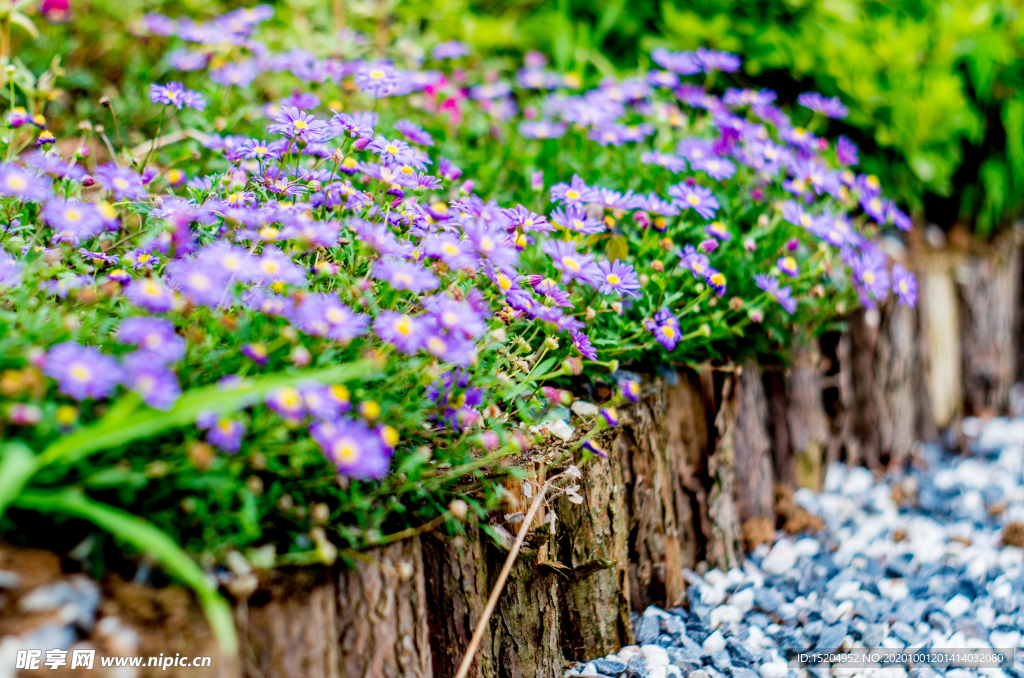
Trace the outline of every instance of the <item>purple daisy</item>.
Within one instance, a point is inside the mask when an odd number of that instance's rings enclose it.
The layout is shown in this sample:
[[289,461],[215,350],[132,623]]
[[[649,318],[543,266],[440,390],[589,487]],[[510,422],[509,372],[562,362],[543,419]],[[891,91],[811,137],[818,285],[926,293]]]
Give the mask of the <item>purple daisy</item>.
[[366,316],[354,312],[333,295],[317,293],[305,296],[296,310],[295,317],[296,326],[309,335],[323,337],[346,343],[366,332],[368,321]]
[[185,356],[186,350],[186,343],[184,339],[176,334],[174,324],[166,319],[141,316],[132,316],[122,321],[117,331],[117,339],[119,343],[137,346],[143,352],[149,356],[149,361],[161,364],[168,364],[177,362]]
[[780,271],[791,277],[796,277],[799,272],[798,264],[795,258],[791,256],[786,256],[778,258],[776,264]]
[[900,263],[895,263],[892,268],[893,291],[898,297],[902,304],[909,307],[915,307],[917,302],[918,294],[916,277],[911,273]]
[[11,163],[1,163],[0,168],[0,196],[13,197],[25,202],[39,202],[45,199],[50,193],[51,180],[47,177],[40,176],[22,166]]
[[593,361],[597,361],[597,353],[589,338],[586,334],[574,330],[570,330],[570,335],[573,346],[583,357]]
[[797,103],[802,106],[831,118],[841,119],[847,117],[849,111],[847,107],[843,105],[839,97],[826,98],[822,94],[815,92],[804,92],[797,99]]
[[241,443],[247,429],[241,422],[228,418],[220,418],[214,413],[208,412],[198,415],[196,423],[197,427],[207,431],[206,439],[208,443],[228,453],[238,453]]
[[393,344],[402,352],[410,354],[416,353],[423,345],[424,328],[421,319],[393,311],[383,311],[375,320],[373,326],[374,331],[380,339]]
[[403,119],[398,121],[394,124],[394,128],[411,142],[420,145],[431,146],[435,145],[435,141],[431,135],[420,127],[408,120]]
[[720,205],[710,189],[699,185],[691,185],[687,182],[683,182],[668,188],[668,194],[675,199],[672,203],[682,210],[692,209],[704,218],[709,219],[713,218]]
[[398,290],[407,290],[417,293],[421,293],[435,289],[439,283],[438,278],[420,264],[390,257],[375,262],[373,269],[373,278],[385,280],[394,288]]
[[136,351],[123,358],[124,378],[126,386],[141,397],[148,406],[160,410],[171,409],[182,393],[177,375],[159,360],[154,360],[151,351]]
[[150,99],[154,103],[174,106],[178,111],[187,106],[201,112],[205,110],[206,103],[202,95],[192,90],[188,90],[179,82],[172,82],[165,85],[161,85],[154,83],[150,85]]
[[113,163],[108,163],[99,167],[94,171],[93,175],[97,182],[106,190],[112,192],[116,200],[145,200],[148,196],[141,176],[127,167],[119,167]]
[[597,290],[606,295],[616,294],[634,297],[640,296],[637,291],[640,287],[637,276],[632,266],[616,259],[613,263],[605,259],[598,263],[601,273],[599,280],[600,284]]
[[52,347],[47,353],[43,370],[46,375],[57,381],[61,392],[79,401],[91,398],[100,399],[108,397],[122,380],[123,372],[115,359],[102,353],[95,347],[81,345],[71,340]]
[[161,281],[154,278],[144,278],[131,281],[125,290],[125,294],[129,301],[135,305],[156,313],[163,313],[172,309],[174,302],[174,293]]
[[316,422],[310,428],[311,437],[320,445],[325,455],[335,466],[339,474],[364,479],[381,479],[387,474],[390,464],[390,453],[379,437],[362,421],[343,418],[328,422]]
[[797,306],[797,302],[792,296],[792,290],[791,286],[781,287],[778,279],[764,274],[758,274],[755,278],[755,282],[758,288],[764,291],[770,297],[781,305],[786,312],[792,314],[795,310]]
[[592,286],[600,279],[601,271],[591,255],[576,251],[576,241],[550,240],[542,244],[543,251],[551,257],[554,269],[562,271],[561,284],[566,284],[573,280],[577,280]]

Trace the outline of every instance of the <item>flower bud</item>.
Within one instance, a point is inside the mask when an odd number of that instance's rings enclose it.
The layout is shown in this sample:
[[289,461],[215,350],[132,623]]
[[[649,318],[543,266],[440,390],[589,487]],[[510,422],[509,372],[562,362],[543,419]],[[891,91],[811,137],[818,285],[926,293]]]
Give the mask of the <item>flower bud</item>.
[[465,520],[468,515],[469,505],[465,500],[459,499],[453,499],[448,508],[453,517],[459,520]]
[[651,268],[657,272],[664,272],[664,264],[659,260],[654,259],[651,263]]
[[545,345],[547,349],[553,351],[558,349],[559,345],[558,338],[552,335],[548,335],[545,340]]
[[583,368],[582,358],[576,356],[571,356],[566,358],[563,364],[573,375],[578,376],[582,374]]

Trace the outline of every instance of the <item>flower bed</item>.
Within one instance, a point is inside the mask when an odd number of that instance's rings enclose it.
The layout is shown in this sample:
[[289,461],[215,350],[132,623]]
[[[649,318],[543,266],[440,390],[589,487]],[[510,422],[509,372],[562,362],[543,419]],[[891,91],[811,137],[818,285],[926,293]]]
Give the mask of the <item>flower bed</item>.
[[[511,72],[493,68],[457,43],[436,44],[425,63],[275,51],[258,38],[271,9],[261,6],[202,23],[150,15],[145,29],[174,43],[167,62],[183,76],[148,85],[159,133],[131,149],[88,120],[65,148],[46,131],[42,85],[12,79],[20,106],[7,113],[5,162],[0,169],[4,250],[0,255],[0,356],[5,417],[2,500],[11,540],[40,544],[81,539],[99,527],[150,556],[196,591],[223,643],[234,643],[228,610],[203,570],[241,559],[260,567],[329,563],[434,527],[458,532],[506,503],[508,478],[523,479],[529,445],[554,436],[569,442],[550,463],[607,457],[600,435],[621,422],[617,408],[639,400],[638,376],[671,365],[724,362],[790,345],[794,327],[812,333],[859,303],[874,305],[894,291],[905,304],[916,302],[916,279],[878,247],[879,235],[909,228],[908,217],[883,197],[875,178],[856,174],[857,149],[847,140],[821,136],[828,119],[846,115],[841,103],[808,93],[788,113],[773,104],[776,94],[728,87],[739,59],[722,51],[653,52],[658,68],[620,80],[584,83],[578,75],[553,73],[539,53]],[[569,481],[556,490],[571,504],[584,498]]]

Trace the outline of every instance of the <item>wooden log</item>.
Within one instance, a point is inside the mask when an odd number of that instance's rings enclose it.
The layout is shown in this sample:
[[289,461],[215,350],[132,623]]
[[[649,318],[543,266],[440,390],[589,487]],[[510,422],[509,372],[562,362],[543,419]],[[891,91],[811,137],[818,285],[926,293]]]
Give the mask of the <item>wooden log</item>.
[[244,677],[283,678],[299,675],[315,678],[339,678],[338,634],[335,584],[331,572],[309,568],[287,573],[273,572],[252,598],[240,600],[235,607],[235,617],[240,639],[240,654]]
[[379,676],[393,676],[407,678],[428,678],[433,675],[430,649],[425,580],[420,539],[415,537],[367,552],[369,562],[355,569],[340,571],[337,580],[337,596],[338,660],[341,676],[356,678],[375,678]]
[[[491,585],[489,580],[485,546],[479,528],[468,527],[465,535],[450,539],[442,535],[432,535],[424,538],[423,547],[425,578],[427,588],[428,616],[432,653],[432,666],[437,678],[450,678],[455,675],[482,614]],[[489,635],[474,659],[469,678],[494,678],[498,675],[493,658],[492,637]]]
[[768,431],[768,404],[760,368],[755,361],[749,360],[744,363],[734,388],[735,442],[736,503],[739,520],[743,523],[754,518],[766,518],[773,526],[775,522],[775,476],[771,453],[771,443]]
[[956,268],[960,305],[964,403],[967,414],[1000,413],[1007,409],[1010,389],[1017,379],[1017,363],[1019,350],[1019,322],[1022,268],[1022,256],[1018,233],[1012,232],[998,239],[990,250],[967,255]]
[[693,568],[704,556],[704,547],[712,539],[706,485],[709,436],[708,417],[708,396],[697,374],[688,370],[679,373],[672,383],[661,383],[646,392],[640,403],[624,411],[615,446],[622,465],[622,476],[627,495],[630,514],[630,558],[628,575],[632,609],[640,613],[650,604],[677,606],[685,601],[685,582],[682,574],[683,568]]
[[909,458],[912,448],[918,438],[918,409],[916,405],[919,369],[915,336],[918,330],[917,315],[915,310],[890,299],[881,309],[881,320],[875,350],[875,372],[871,397],[878,429],[878,442],[880,453],[891,463],[901,463]]
[[557,517],[551,557],[556,561],[557,573],[562,577],[561,588],[563,607],[561,613],[562,652],[567,659],[582,661],[616,652],[622,647],[633,643],[632,626],[630,622],[631,603],[628,582],[629,547],[629,520],[626,490],[623,484],[621,449],[613,444],[618,434],[614,429],[605,429],[596,441],[610,451],[608,460],[597,460],[584,466],[580,493],[584,501],[577,506],[562,495],[554,507]]
[[807,337],[801,340],[794,346],[791,356],[791,365],[786,375],[787,411],[786,417],[795,469],[797,484],[814,489],[820,489],[824,479],[824,454],[829,444],[830,426],[824,409],[821,358],[815,339]]
[[742,546],[742,534],[736,504],[737,487],[736,482],[737,404],[733,393],[736,377],[730,376],[725,379],[722,392],[722,403],[715,420],[717,437],[713,452],[708,459],[708,476],[711,486],[707,499],[710,524],[710,539],[706,548],[705,559],[709,565],[725,571],[741,564]]
[[928,367],[927,390],[931,406],[931,419],[939,429],[950,425],[963,410],[962,357],[959,307],[956,286],[953,278],[951,257],[947,253],[928,254],[920,263],[919,303],[922,307],[922,322],[927,344]]

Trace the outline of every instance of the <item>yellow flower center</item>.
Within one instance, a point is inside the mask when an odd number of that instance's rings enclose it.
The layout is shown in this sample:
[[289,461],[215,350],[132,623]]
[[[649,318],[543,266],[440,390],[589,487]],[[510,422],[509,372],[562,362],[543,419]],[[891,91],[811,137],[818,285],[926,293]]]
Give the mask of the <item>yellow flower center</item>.
[[612,273],[606,276],[607,282],[613,285],[617,285],[621,282],[621,278],[617,275]]
[[402,335],[409,335],[412,331],[412,324],[408,316],[403,315],[403,316],[395,321],[393,327],[396,332]]
[[576,258],[569,256],[564,256],[562,259],[562,263],[564,267],[573,271],[579,271],[581,267],[579,262]]

